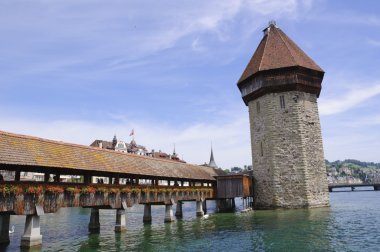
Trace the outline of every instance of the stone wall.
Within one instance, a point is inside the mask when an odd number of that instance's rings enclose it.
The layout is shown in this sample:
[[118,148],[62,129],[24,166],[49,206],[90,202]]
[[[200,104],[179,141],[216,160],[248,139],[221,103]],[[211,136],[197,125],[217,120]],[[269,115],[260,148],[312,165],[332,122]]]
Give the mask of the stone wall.
[[[249,102],[249,109],[251,133],[255,198],[254,203],[256,208],[294,208],[327,206],[329,202],[328,188],[324,160],[323,148],[316,95],[295,91],[288,92],[267,94]],[[285,107],[281,109],[280,96],[284,96]]]

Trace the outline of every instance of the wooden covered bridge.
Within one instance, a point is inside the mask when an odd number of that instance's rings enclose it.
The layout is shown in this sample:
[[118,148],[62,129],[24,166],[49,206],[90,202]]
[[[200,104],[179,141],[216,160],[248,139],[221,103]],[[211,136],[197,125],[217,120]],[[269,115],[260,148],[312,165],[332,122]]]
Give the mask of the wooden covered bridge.
[[[100,231],[99,216],[99,209],[116,209],[115,232],[125,230],[125,209],[135,204],[144,204],[144,222],[151,222],[151,205],[165,205],[165,222],[173,221],[172,205],[176,204],[176,216],[180,218],[182,214],[182,201],[196,201],[196,216],[202,216],[206,207],[206,200],[217,199],[221,210],[235,197],[243,197],[250,200],[253,194],[251,180],[244,176],[232,177],[219,176],[218,171],[210,167],[193,165],[170,160],[130,154],[98,148],[66,143],[10,133],[0,131],[0,168],[3,172],[12,174],[12,179],[0,180],[0,243],[8,243],[10,215],[26,215],[25,230],[21,240],[21,246],[29,247],[42,244],[39,221],[42,214],[55,212],[61,207],[84,207],[91,208],[91,214],[89,224],[89,231],[94,232]],[[43,181],[22,181],[22,175],[26,172],[34,172],[43,174]],[[71,181],[62,182],[62,176],[76,178]]]

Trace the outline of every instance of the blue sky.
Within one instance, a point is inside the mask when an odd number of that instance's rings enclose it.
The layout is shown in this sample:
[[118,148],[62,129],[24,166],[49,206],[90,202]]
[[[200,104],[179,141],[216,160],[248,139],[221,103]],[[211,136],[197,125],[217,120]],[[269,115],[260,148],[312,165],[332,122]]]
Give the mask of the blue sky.
[[95,139],[111,140],[115,132],[119,139],[130,141],[129,133],[134,128],[136,141],[152,149],[171,152],[175,142],[177,153],[188,162],[198,164],[208,162],[212,140],[217,165],[226,168],[251,164],[248,111],[241,99],[236,83],[262,37],[262,31],[271,19],[326,71],[319,103],[325,156],[329,160],[350,158],[380,162],[380,2],[375,0],[362,3],[358,1],[291,0],[271,1],[256,0],[168,1],[62,1],[2,1],[0,3],[0,130],[88,145]]

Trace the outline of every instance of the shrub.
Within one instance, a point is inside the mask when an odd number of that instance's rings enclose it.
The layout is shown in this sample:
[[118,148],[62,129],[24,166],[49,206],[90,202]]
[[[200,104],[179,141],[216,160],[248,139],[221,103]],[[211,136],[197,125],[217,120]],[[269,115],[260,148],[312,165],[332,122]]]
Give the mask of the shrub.
[[83,194],[87,194],[94,193],[96,192],[96,188],[95,188],[91,186],[85,186],[87,187],[83,187],[81,190],[82,195]]
[[3,193],[3,195],[8,194],[13,194],[17,195],[22,193],[23,191],[23,190],[20,186],[10,185],[1,185],[0,188],[0,193]]
[[82,192],[81,191],[81,189],[77,187],[67,187],[65,190],[70,193],[75,194]]
[[60,186],[53,186],[47,185],[45,189],[45,192],[58,193],[62,193],[64,192],[64,188],[63,188]]
[[25,193],[36,194],[42,194],[44,190],[43,191],[43,186],[41,185],[36,186],[32,185],[29,186],[24,189]]

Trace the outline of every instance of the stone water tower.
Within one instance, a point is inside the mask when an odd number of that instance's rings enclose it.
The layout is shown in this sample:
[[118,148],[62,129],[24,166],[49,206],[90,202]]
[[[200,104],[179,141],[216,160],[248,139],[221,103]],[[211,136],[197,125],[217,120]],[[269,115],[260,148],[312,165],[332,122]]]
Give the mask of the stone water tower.
[[320,94],[324,71],[295,44],[278,26],[272,21],[264,31],[264,36],[238,82],[238,86],[241,92],[243,100],[249,108],[254,184],[254,205],[256,209],[321,207],[329,205],[329,196],[317,100]]

